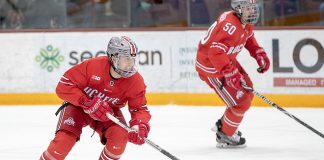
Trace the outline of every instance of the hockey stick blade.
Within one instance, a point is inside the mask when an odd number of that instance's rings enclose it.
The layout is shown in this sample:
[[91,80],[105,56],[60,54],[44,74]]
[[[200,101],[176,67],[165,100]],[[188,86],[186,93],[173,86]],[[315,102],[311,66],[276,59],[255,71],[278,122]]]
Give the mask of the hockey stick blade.
[[[147,138],[144,138],[144,141],[151,146],[156,149],[160,152],[168,157],[173,160],[180,160],[180,159],[176,157],[167,151],[156,144]],[[109,113],[106,113],[106,115],[108,118],[109,119],[123,128],[129,132],[130,131],[134,131],[133,129],[123,123],[118,120],[120,119],[118,119]]]
[[260,66],[257,70],[257,72],[262,73],[264,69],[261,67]]
[[305,127],[309,129],[316,134],[323,138],[324,138],[324,135],[320,132],[315,129],[304,122],[287,111],[270,100],[261,94],[257,92],[252,88],[248,86],[245,84],[241,84],[243,88],[250,91],[255,95],[262,99],[262,100],[266,102],[272,106],[276,108],[285,114],[299,123]]

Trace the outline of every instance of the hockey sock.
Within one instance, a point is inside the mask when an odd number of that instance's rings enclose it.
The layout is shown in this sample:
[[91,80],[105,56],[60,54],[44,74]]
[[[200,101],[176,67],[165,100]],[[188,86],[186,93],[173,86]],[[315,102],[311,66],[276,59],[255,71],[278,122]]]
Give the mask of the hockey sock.
[[120,155],[116,155],[110,152],[107,148],[107,147],[106,145],[101,153],[99,160],[117,160],[122,156]]
[[222,132],[229,136],[232,136],[235,132],[239,126],[243,118],[243,115],[239,115],[235,114],[228,108],[227,108],[222,118]]
[[40,159],[41,160],[54,160],[52,159],[59,160],[64,160],[76,142],[77,138],[73,133],[63,131],[59,131],[55,136],[55,137],[51,142],[46,151],[44,151]]

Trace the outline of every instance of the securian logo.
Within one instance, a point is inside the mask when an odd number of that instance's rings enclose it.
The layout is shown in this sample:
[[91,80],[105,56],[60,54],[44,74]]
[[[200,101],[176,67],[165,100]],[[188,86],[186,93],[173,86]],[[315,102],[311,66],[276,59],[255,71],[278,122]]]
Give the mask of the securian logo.
[[49,45],[45,48],[47,49],[40,49],[40,55],[36,56],[36,62],[39,62],[42,69],[46,69],[48,72],[52,72],[54,69],[55,68],[59,68],[60,62],[64,61],[64,56],[60,55],[60,51],[59,48],[55,48],[51,45]]

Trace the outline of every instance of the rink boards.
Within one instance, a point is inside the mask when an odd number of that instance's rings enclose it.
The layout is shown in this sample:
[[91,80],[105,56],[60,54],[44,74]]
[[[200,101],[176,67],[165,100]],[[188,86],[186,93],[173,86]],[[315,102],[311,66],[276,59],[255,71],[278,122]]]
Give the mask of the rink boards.
[[[215,94],[209,93],[203,94],[205,93],[147,93],[147,99],[149,105],[161,105],[174,104],[179,105],[202,106],[224,106],[225,104]],[[63,102],[55,94],[51,93],[16,93],[14,94],[0,94],[0,99],[1,105],[45,105],[59,104]],[[324,108],[323,103],[324,95],[308,95],[286,94],[264,94],[266,97],[278,105],[282,107],[301,107],[320,108]],[[257,97],[255,97],[252,104],[254,106],[269,106],[268,104],[261,100]]]
[[[137,44],[139,48],[139,71],[144,78],[147,88],[148,103],[152,105],[174,104],[187,105],[224,105],[208,86],[198,78],[195,68],[195,56],[198,42],[205,36],[205,30],[183,30],[181,31],[136,31],[64,32],[50,32],[40,33],[34,32],[0,33],[0,41],[2,46],[0,50],[0,76],[0,104],[57,104],[61,102],[54,93],[55,88],[61,75],[69,68],[91,57],[104,56],[108,40],[114,36],[126,35],[132,38]],[[324,31],[319,29],[303,30],[298,29],[294,30],[255,30],[255,36],[267,52],[272,64],[270,70],[265,74],[260,75],[256,71],[257,65],[254,59],[250,57],[247,51],[243,49],[238,58],[241,63],[252,79],[255,89],[280,105],[292,107],[306,106],[311,107],[324,107],[324,52],[323,48],[324,42]],[[268,105],[255,97],[253,105],[262,106]]]

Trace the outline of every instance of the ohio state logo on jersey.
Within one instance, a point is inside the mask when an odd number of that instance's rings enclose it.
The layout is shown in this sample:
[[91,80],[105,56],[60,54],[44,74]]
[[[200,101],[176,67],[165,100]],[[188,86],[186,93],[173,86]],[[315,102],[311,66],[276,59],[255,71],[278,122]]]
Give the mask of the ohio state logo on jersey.
[[75,122],[73,118],[74,117],[69,117],[68,119],[64,120],[64,124],[72,126],[74,126]]

